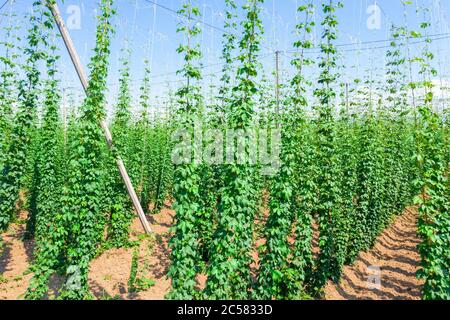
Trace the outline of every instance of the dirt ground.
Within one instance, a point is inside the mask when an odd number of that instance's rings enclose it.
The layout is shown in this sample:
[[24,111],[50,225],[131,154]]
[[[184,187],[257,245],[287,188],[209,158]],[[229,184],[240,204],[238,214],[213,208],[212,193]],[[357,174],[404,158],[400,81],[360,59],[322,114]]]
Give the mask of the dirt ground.
[[[341,283],[337,285],[330,283],[325,287],[326,299],[339,300],[382,299],[404,299],[411,300],[420,299],[421,282],[416,279],[415,274],[420,263],[420,258],[416,248],[419,241],[416,235],[416,223],[417,215],[414,210],[406,210],[379,238],[376,245],[370,252],[362,253],[354,266],[345,267]],[[128,287],[132,258],[134,249],[114,249],[106,251],[92,262],[89,277],[92,295],[99,299],[137,299],[156,300],[163,299],[169,288],[170,282],[166,276],[169,263],[169,251],[168,247],[169,231],[174,215],[172,210],[165,208],[159,214],[150,216],[149,220],[154,232],[154,236],[144,237],[138,218],[132,224],[132,239],[140,241],[137,278],[145,280],[150,284],[143,292],[129,293]],[[11,227],[8,233],[2,235],[3,247],[0,252],[0,300],[9,299],[21,299],[27,287],[31,275],[28,270],[33,255],[33,241],[22,241],[25,225],[25,214],[22,215],[20,222]],[[59,276],[53,276],[50,282],[51,291],[49,298],[55,297],[64,280]],[[204,286],[205,276],[199,276],[199,286]]]
[[368,252],[362,252],[354,265],[345,267],[341,281],[339,285],[329,283],[325,289],[327,299],[340,300],[420,300],[422,283],[414,276],[420,266],[420,256],[416,247],[420,242],[416,234],[417,214],[416,209],[408,209],[395,220],[393,224],[380,235],[374,248]]
[[[155,236],[143,237],[143,230],[137,217],[133,222],[131,229],[131,239],[140,241],[137,278],[150,280],[154,285],[142,292],[134,293],[129,293],[128,287],[133,253],[134,249],[112,249],[105,252],[91,262],[89,281],[92,294],[98,299],[129,299],[162,300],[169,288],[170,282],[166,277],[167,269],[169,265],[169,253],[168,249],[169,229],[173,221],[174,211],[164,208],[159,214],[148,217]],[[2,235],[3,241],[3,248],[0,252],[0,300],[22,299],[32,275],[27,270],[33,258],[33,241],[22,241],[26,225],[22,222],[27,215],[23,215],[21,223],[13,225],[7,233]],[[50,281],[51,292],[49,298],[55,297],[62,285],[63,280],[61,276],[55,275]]]

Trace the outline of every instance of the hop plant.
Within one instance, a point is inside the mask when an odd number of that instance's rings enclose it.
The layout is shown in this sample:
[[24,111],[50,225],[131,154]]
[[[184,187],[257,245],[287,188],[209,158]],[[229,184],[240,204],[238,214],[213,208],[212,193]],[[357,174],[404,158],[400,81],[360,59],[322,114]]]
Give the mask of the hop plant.
[[43,6],[40,0],[33,3],[33,13],[30,18],[31,27],[28,31],[27,39],[29,47],[25,49],[26,57],[25,63],[22,67],[24,71],[26,79],[21,79],[18,83],[18,87],[19,97],[18,101],[19,109],[14,121],[12,131],[10,135],[10,142],[4,162],[3,174],[0,178],[0,230],[6,230],[11,222],[15,217],[16,205],[19,199],[19,193],[24,185],[25,178],[29,168],[34,166],[29,159],[33,159],[32,154],[32,145],[35,129],[37,122],[37,115],[40,73],[38,66],[39,62],[46,58],[41,46],[45,41],[42,35],[42,20]]
[[[167,297],[173,299],[193,299],[197,294],[195,288],[198,262],[200,257],[198,244],[199,234],[197,228],[202,219],[200,201],[200,184],[199,167],[194,161],[198,155],[191,151],[191,146],[186,146],[180,151],[188,153],[187,157],[177,164],[174,171],[175,223],[173,230],[174,235],[170,241],[171,253],[171,264],[168,274],[172,281],[172,287]],[[183,32],[187,43],[179,46],[178,53],[183,54],[185,63],[183,67],[179,72],[186,80],[186,85],[180,88],[177,93],[179,107],[178,112],[179,125],[178,129],[193,137],[193,130],[196,119],[200,119],[201,111],[201,95],[197,84],[201,77],[200,69],[198,68],[197,61],[201,56],[198,44],[194,46],[193,42],[202,30],[191,20],[200,15],[198,8],[193,6],[188,1],[178,13],[187,18],[187,24],[183,24],[178,28],[178,32]]]
[[[218,211],[218,221],[212,244],[212,251],[208,268],[208,280],[206,286],[206,294],[209,299],[248,299],[250,295],[249,291],[251,287],[250,264],[252,263],[251,250],[253,242],[253,227],[255,215],[257,211],[257,203],[256,199],[258,191],[254,186],[255,168],[250,165],[236,163],[244,163],[241,158],[246,155],[235,155],[235,163],[225,165],[223,173],[224,179]],[[254,106],[254,96],[257,89],[256,78],[259,66],[256,57],[260,49],[260,39],[263,28],[260,18],[262,0],[249,0],[243,7],[246,13],[246,19],[242,22],[243,32],[242,37],[239,43],[240,54],[238,58],[240,65],[237,72],[237,84],[233,89],[234,93],[230,103],[227,107],[227,125],[234,129],[247,129],[253,124]],[[248,152],[249,145],[247,140],[245,147]]]
[[111,19],[115,13],[112,0],[101,0],[96,37],[96,49],[89,65],[91,72],[87,93],[87,97],[81,109],[81,115],[75,137],[73,141],[70,163],[69,183],[65,204],[62,209],[63,221],[68,234],[66,253],[67,267],[66,271],[67,277],[62,298],[67,299],[82,299],[87,297],[89,292],[88,281],[89,262],[94,256],[102,237],[104,220],[101,213],[102,167],[103,155],[102,151],[103,141],[101,129],[99,125],[105,115],[103,106],[110,49],[110,37],[113,30]]

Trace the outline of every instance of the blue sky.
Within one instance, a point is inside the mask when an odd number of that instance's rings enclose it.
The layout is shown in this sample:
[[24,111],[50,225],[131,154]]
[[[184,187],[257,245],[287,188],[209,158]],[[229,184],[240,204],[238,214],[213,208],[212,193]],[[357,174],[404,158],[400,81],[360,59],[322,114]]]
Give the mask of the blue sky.
[[[182,6],[183,0],[114,0],[118,13],[115,22],[117,32],[113,40],[109,82],[111,94],[114,94],[117,82],[121,49],[126,45],[126,38],[130,42],[132,50],[132,73],[134,88],[138,87],[142,75],[144,59],[147,55],[151,59],[153,89],[154,95],[162,95],[167,86],[167,80],[172,88],[176,88],[179,77],[174,73],[180,66],[181,60],[176,50],[182,39],[176,32],[177,23],[181,21],[175,14],[152,3],[156,2],[172,10],[177,10]],[[361,77],[369,69],[381,72],[384,62],[385,49],[374,49],[389,43],[378,43],[358,46],[357,42],[375,41],[389,38],[389,26],[393,22],[399,25],[403,24],[403,7],[400,0],[343,0],[344,8],[338,11],[340,30],[338,44],[356,43],[342,48],[350,51],[342,51],[342,64],[354,68],[343,76],[349,79],[357,76]],[[296,6],[305,1],[301,0],[266,0],[262,10],[265,32],[262,53],[270,53],[261,59],[269,77],[274,65],[274,50],[291,51],[294,38],[293,33],[296,22]],[[218,29],[223,29],[223,15],[224,7],[223,0],[192,0],[194,4],[198,5],[202,13],[201,20],[215,28],[202,24],[203,34],[199,37],[204,57],[203,65],[214,65],[203,69],[207,81],[212,74],[216,75],[221,68],[218,64],[220,55],[222,34]],[[81,12],[78,29],[76,25],[70,31],[83,62],[86,66],[94,46],[95,34],[95,15],[98,1],[88,0],[57,0],[66,21],[77,21],[73,8],[79,8]],[[420,19],[415,12],[415,7],[426,5],[432,9],[432,34],[449,34],[450,0],[417,0],[413,6],[409,6],[407,22],[410,28],[416,28]],[[433,49],[436,54],[436,63],[443,65],[440,69],[442,78],[448,78],[448,71],[450,51],[450,39],[443,39],[433,42]],[[63,86],[79,88],[78,80],[64,50],[61,65]],[[8,5],[2,10],[3,14],[11,10],[18,16],[24,33],[26,24],[25,16],[29,9],[32,0],[15,0],[12,5]],[[380,28],[370,29],[366,26],[371,14],[366,12],[370,6],[376,4],[381,10],[381,21]],[[289,54],[283,54],[281,60],[285,78],[289,75]],[[0,26],[5,26],[8,22],[7,18],[1,17]],[[316,17],[318,26],[322,17],[319,9]],[[320,38],[320,27],[316,27],[316,35]],[[237,4],[243,4],[245,0],[237,0]],[[5,35],[2,29],[0,36]],[[322,2],[317,0],[317,6]]]

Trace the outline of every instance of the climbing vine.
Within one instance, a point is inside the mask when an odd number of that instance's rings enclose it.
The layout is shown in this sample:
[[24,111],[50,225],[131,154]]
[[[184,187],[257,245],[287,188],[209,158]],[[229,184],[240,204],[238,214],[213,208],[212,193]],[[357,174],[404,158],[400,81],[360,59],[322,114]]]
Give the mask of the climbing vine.
[[[249,141],[247,136],[244,142],[245,154],[234,154],[233,163],[224,166],[224,179],[218,211],[218,223],[213,240],[211,257],[207,272],[208,276],[206,291],[207,296],[212,299],[248,299],[251,285],[250,264],[252,263],[251,250],[253,242],[253,230],[254,218],[257,211],[256,195],[258,191],[254,187],[255,168],[245,162],[249,149]],[[242,37],[239,43],[240,54],[238,58],[240,65],[237,72],[237,85],[233,89],[233,95],[231,103],[227,107],[227,124],[232,129],[248,130],[251,126],[253,121],[254,103],[253,99],[257,88],[256,80],[259,64],[256,57],[260,49],[260,39],[263,29],[260,15],[262,0],[248,0],[244,7],[246,18],[241,24],[243,29]]]
[[67,279],[62,297],[66,299],[82,299],[88,296],[88,287],[87,278],[90,260],[94,257],[98,245],[103,234],[98,231],[103,230],[98,224],[103,222],[100,199],[102,168],[102,147],[104,143],[99,122],[105,117],[104,106],[104,93],[106,89],[106,79],[108,68],[108,59],[110,51],[110,37],[113,30],[111,19],[115,13],[112,0],[101,0],[100,5],[100,14],[98,18],[95,53],[89,66],[91,71],[87,93],[87,97],[82,106],[76,137],[73,141],[70,165],[69,183],[66,202],[62,210],[63,217],[67,232]]
[[41,22],[43,10],[41,1],[33,1],[33,13],[30,18],[31,27],[28,31],[27,40],[28,46],[25,51],[26,57],[25,63],[22,67],[24,71],[26,78],[18,81],[18,112],[15,117],[12,130],[10,134],[10,142],[3,165],[3,173],[0,179],[0,230],[6,230],[11,222],[15,217],[16,205],[19,199],[19,193],[23,185],[27,170],[30,165],[30,151],[32,143],[33,134],[37,123],[37,114],[40,73],[37,63],[45,59],[45,55],[42,51],[41,44],[44,38],[41,33]]
[[199,167],[195,160],[199,156],[193,146],[194,130],[195,123],[201,113],[201,97],[198,85],[201,75],[197,60],[201,57],[198,43],[194,44],[195,38],[201,31],[197,24],[191,20],[200,15],[198,8],[191,5],[189,0],[178,13],[187,18],[187,23],[180,26],[177,30],[185,35],[186,43],[179,46],[178,53],[183,54],[185,63],[179,73],[184,77],[186,84],[178,90],[177,94],[179,107],[178,112],[179,125],[177,129],[192,142],[188,145],[184,145],[173,152],[180,152],[174,174],[174,193],[175,201],[174,208],[176,213],[173,231],[174,235],[170,241],[171,253],[171,264],[168,274],[172,281],[172,287],[168,297],[172,299],[193,299],[196,294],[195,288],[198,262],[200,258],[198,245],[199,233],[197,228],[202,219],[201,214],[199,187],[200,183]]
[[13,112],[12,107],[15,100],[14,94],[16,94],[17,86],[16,71],[17,73],[17,61],[18,57],[16,43],[19,39],[15,33],[19,30],[11,25],[11,20],[16,17],[12,14],[9,18],[9,25],[4,28],[5,34],[5,40],[0,42],[0,46],[5,49],[5,55],[0,57],[0,61],[2,65],[2,70],[0,74],[1,81],[0,86],[0,130],[1,134],[0,139],[0,172],[3,172],[3,165],[6,157],[10,142],[10,138],[13,127]]
[[338,22],[336,16],[336,10],[343,7],[342,3],[331,0],[321,5],[324,16],[322,23],[324,30],[322,36],[323,42],[321,46],[322,57],[318,65],[321,71],[318,82],[321,88],[315,90],[314,95],[319,99],[319,105],[316,109],[318,114],[317,127],[317,150],[316,160],[322,171],[317,179],[317,184],[319,200],[317,209],[320,235],[319,241],[320,255],[317,264],[315,290],[320,290],[329,278],[339,279],[342,266],[345,260],[345,249],[346,239],[342,238],[340,222],[345,221],[339,218],[343,213],[338,205],[340,200],[338,162],[336,148],[336,131],[334,124],[333,104],[337,95],[332,86],[339,76],[333,72],[336,68],[337,52],[334,42],[337,36],[337,30]]
[[422,267],[418,272],[418,276],[426,281],[422,290],[424,300],[450,300],[450,218],[448,172],[449,165],[447,153],[448,147],[448,130],[442,120],[432,107],[433,95],[433,85],[430,78],[438,73],[433,67],[432,62],[434,57],[429,48],[430,39],[428,35],[429,21],[429,9],[420,7],[419,12],[423,12],[424,20],[420,26],[427,39],[421,57],[415,59],[420,65],[419,73],[422,77],[422,82],[418,84],[424,89],[424,97],[423,102],[418,108],[418,113],[420,117],[420,123],[416,142],[417,148],[417,163],[420,174],[417,184],[421,187],[421,195],[415,198],[415,202],[419,205],[419,212],[418,233],[423,241],[418,247],[422,258]]
[[[292,65],[296,68],[297,72],[291,81],[291,85],[294,89],[291,98],[285,105],[292,107],[282,112],[280,121],[282,128],[282,139],[281,166],[271,185],[269,205],[270,215],[266,225],[266,239],[265,250],[261,258],[259,278],[259,298],[269,299],[273,298],[282,299],[299,297],[303,290],[306,274],[312,263],[311,247],[312,235],[312,225],[311,210],[309,200],[313,194],[310,186],[307,172],[310,167],[306,144],[301,144],[299,139],[306,131],[305,108],[307,104],[305,97],[307,82],[303,69],[313,64],[312,60],[305,57],[305,50],[314,46],[309,38],[314,23],[312,19],[314,7],[312,1],[298,8],[299,13],[304,13],[306,19],[295,27],[301,39],[293,44],[299,50],[297,58],[292,61]],[[291,251],[288,239],[291,234],[293,225],[295,225],[296,233],[295,249]],[[290,265],[289,260],[293,260]]]
[[[27,231],[34,233],[35,247],[34,275],[30,283],[26,298],[31,299],[40,299],[47,293],[48,289],[47,283],[50,276],[59,266],[59,258],[63,251],[65,235],[59,210],[62,204],[63,185],[62,160],[63,149],[62,138],[62,128],[58,112],[60,99],[58,85],[56,64],[59,58],[56,54],[56,48],[53,44],[47,58],[47,73],[49,78],[46,82],[44,90],[45,98],[44,104],[45,112],[39,139],[41,149],[37,155],[36,168],[33,189],[36,204],[27,226]],[[45,13],[49,22],[52,17]]]
[[[109,195],[111,203],[110,214],[110,218],[108,224],[108,243],[115,247],[127,246],[128,241],[129,228],[133,214],[132,207],[124,184],[120,176],[117,171],[115,160],[116,154],[110,156],[109,176],[111,180],[109,187],[110,191]],[[130,148],[127,144],[131,136],[131,129],[130,125],[131,119],[130,104],[131,100],[129,86],[130,77],[129,64],[129,56],[131,53],[125,51],[122,60],[122,68],[119,82],[120,82],[118,102],[116,106],[111,132],[114,138],[114,143],[116,152],[127,164],[131,163],[130,158],[131,155]]]

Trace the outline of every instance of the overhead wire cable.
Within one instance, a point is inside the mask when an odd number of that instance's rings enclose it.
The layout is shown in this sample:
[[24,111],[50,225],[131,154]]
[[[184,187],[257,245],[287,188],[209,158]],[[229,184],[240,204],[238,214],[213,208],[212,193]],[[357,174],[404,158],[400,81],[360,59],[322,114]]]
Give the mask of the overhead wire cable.
[[1,10],[8,4],[10,0],[6,0],[0,7],[0,11]]
[[[191,17],[187,17],[180,15],[180,13],[176,10],[175,10],[151,0],[143,0],[146,2],[157,6],[165,10],[174,14],[179,18],[184,19],[188,19],[188,20],[197,22],[206,26],[212,29],[219,31],[224,34],[229,34],[231,35],[233,34],[227,31],[222,28],[216,26],[200,19],[195,18]],[[272,50],[272,48],[270,48],[262,44],[261,45],[261,46],[267,49]],[[237,35],[236,36],[238,35],[234,34],[233,35]]]

